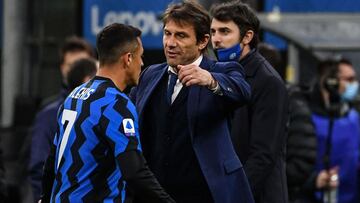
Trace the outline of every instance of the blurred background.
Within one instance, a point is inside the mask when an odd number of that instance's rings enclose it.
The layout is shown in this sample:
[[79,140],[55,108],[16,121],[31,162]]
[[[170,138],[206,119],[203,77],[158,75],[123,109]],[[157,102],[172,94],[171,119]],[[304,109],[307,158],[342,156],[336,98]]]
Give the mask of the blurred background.
[[[96,33],[109,23],[116,22],[129,24],[139,27],[143,31],[144,59],[145,66],[165,61],[162,49],[162,25],[160,16],[171,0],[135,0],[131,1],[115,0],[0,0],[0,113],[0,140],[5,170],[5,179],[8,185],[11,202],[31,202],[31,193],[28,185],[26,167],[29,151],[29,140],[28,131],[41,102],[49,96],[57,94],[61,86],[61,76],[59,68],[59,49],[65,38],[74,35],[83,37],[95,46]],[[261,41],[271,45],[279,51],[281,59],[277,68],[280,73],[288,83],[304,85],[310,85],[313,81],[317,62],[322,59],[346,57],[352,61],[359,76],[360,70],[360,1],[348,0],[253,0],[244,2],[249,3],[254,10],[258,11],[258,15],[261,21]],[[213,3],[222,2],[214,0],[197,0],[205,7],[209,9]]]

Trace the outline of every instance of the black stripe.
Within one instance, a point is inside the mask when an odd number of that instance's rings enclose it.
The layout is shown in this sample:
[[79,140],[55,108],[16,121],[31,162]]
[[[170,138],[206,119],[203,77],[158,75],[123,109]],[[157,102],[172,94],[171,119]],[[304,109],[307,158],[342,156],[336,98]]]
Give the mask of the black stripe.
[[[134,116],[131,111],[127,108],[127,103],[128,105],[129,100],[120,95],[117,97],[117,101],[118,100],[114,106],[114,110],[118,112],[124,119],[126,118],[130,118],[135,122]],[[128,137],[129,141],[128,145],[126,147],[125,151],[134,150],[136,150],[138,146],[138,141],[137,137],[133,136],[130,136]],[[120,125],[119,129],[118,129],[121,133],[125,134],[124,132],[123,125]]]
[[[128,105],[129,100],[120,95],[117,96],[117,101],[115,105],[114,106],[114,110],[118,112],[123,118],[132,118],[130,119],[134,120],[134,117],[131,111],[127,108],[127,103]],[[120,131],[123,132],[123,131],[124,130]]]
[[[114,105],[113,109],[120,114],[123,118],[123,119],[128,118],[132,118],[130,119],[134,120],[134,118],[130,110],[126,108],[128,102],[129,101],[120,95],[118,95],[117,100],[117,101]],[[123,125],[120,125],[118,130],[123,134],[125,134],[124,132]]]
[[[61,185],[63,184],[62,181],[62,174],[59,170],[57,174],[56,173],[56,177],[55,179],[57,184],[54,190],[54,193],[52,194],[56,194],[59,193]],[[53,197],[53,202],[55,202],[54,200],[56,199],[54,198]]]

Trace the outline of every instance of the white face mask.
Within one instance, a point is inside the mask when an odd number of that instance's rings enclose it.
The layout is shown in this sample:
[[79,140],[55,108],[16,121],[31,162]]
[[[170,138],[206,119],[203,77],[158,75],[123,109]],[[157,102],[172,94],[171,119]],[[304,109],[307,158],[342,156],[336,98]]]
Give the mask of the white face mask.
[[350,82],[346,83],[345,87],[345,91],[341,94],[341,97],[343,101],[352,101],[354,99],[358,92],[359,87],[359,83],[356,81],[352,82]]

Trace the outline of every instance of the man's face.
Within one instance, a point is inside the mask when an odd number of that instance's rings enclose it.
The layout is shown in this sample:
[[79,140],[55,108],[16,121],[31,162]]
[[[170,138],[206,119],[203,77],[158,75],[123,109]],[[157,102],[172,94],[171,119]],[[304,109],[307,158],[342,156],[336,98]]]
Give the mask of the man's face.
[[212,45],[214,49],[228,48],[240,43],[240,31],[238,27],[233,21],[223,22],[213,18],[211,24],[211,29],[210,31],[211,35],[211,39]]
[[339,71],[338,75],[339,81],[339,92],[340,94],[344,92],[346,87],[346,85],[347,83],[351,83],[357,81],[356,76],[356,74],[352,66],[348,64],[342,63],[340,63],[339,66]]
[[208,41],[205,42],[197,43],[195,31],[193,25],[187,23],[179,24],[175,23],[175,22],[171,20],[166,23],[164,28],[163,43],[164,51],[167,61],[168,65],[175,67],[178,65],[186,65],[190,64],[196,60],[201,54],[201,49],[205,47]]
[[143,62],[142,58],[144,50],[142,44],[141,40],[138,36],[137,41],[138,39],[138,45],[135,51],[132,53],[131,54],[132,62],[131,60],[130,66],[127,70],[128,81],[128,85],[137,85],[138,83],[139,78],[141,70],[142,65],[143,67]]
[[80,59],[86,58],[90,58],[91,56],[85,51],[75,51],[71,52],[66,52],[64,56],[64,60],[62,64],[60,65],[62,76],[65,82],[68,73],[70,69],[70,66],[76,61]]

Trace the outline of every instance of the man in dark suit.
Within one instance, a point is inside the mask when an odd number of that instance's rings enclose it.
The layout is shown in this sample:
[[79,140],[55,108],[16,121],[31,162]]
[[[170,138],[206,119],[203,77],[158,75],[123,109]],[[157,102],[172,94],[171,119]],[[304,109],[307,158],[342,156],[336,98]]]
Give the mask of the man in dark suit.
[[235,152],[231,142],[227,119],[231,112],[238,106],[245,103],[250,96],[249,86],[244,80],[242,68],[238,63],[215,63],[203,55],[210,37],[210,18],[206,10],[196,3],[187,1],[179,4],[170,5],[163,15],[164,29],[163,44],[167,63],[153,65],[144,70],[140,78],[139,85],[131,91],[131,95],[136,105],[139,116],[139,127],[144,155],[151,169],[161,184],[176,202],[202,202],[241,203],[254,202],[240,161]]
[[251,87],[251,99],[249,104],[236,110],[232,122],[232,136],[235,148],[244,166],[254,197],[256,203],[287,203],[287,191],[285,167],[285,157],[286,137],[285,130],[286,126],[288,109],[287,92],[284,84],[281,78],[271,65],[259,54],[256,48],[258,40],[259,21],[255,14],[247,5],[237,1],[233,1],[216,5],[212,8],[211,13],[213,17],[211,25],[211,36],[212,43],[219,61],[237,61],[244,67],[246,78]]

